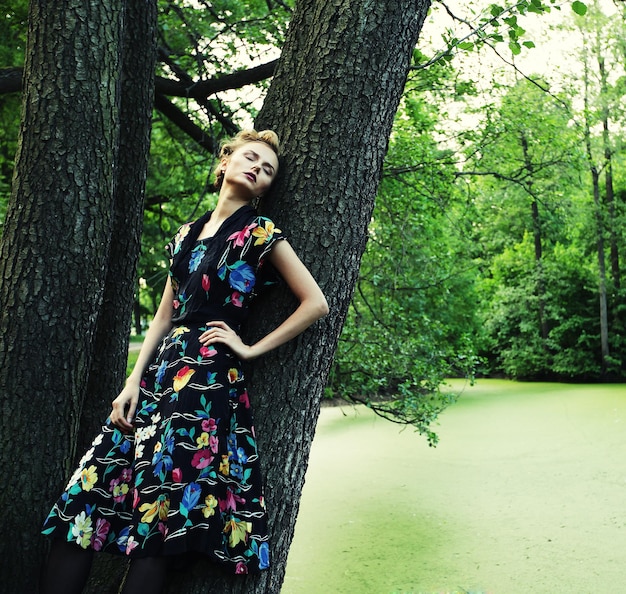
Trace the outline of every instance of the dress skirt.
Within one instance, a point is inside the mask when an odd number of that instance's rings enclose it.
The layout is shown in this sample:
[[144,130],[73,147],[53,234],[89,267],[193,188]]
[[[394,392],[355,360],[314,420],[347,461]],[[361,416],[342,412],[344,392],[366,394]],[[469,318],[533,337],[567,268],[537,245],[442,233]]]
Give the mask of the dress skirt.
[[154,361],[143,374],[133,433],[125,434],[108,422],[96,438],[46,520],[43,532],[74,542],[83,547],[136,557],[183,554],[190,552],[202,553],[223,564],[234,573],[248,573],[267,568],[269,564],[267,520],[262,491],[262,481],[249,399],[241,363],[225,345],[202,346],[198,339],[207,326],[176,325],[159,345]]

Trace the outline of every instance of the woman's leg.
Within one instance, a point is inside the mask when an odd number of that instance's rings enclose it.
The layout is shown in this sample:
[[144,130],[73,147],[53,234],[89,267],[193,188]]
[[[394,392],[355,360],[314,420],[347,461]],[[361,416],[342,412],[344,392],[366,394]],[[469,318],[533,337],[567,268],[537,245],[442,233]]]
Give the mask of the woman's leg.
[[78,594],[82,592],[89,575],[93,558],[93,549],[83,549],[76,544],[54,538],[47,562],[42,571],[40,589],[40,594]]
[[132,560],[126,578],[121,594],[160,594],[164,586],[168,568],[168,557],[147,557]]

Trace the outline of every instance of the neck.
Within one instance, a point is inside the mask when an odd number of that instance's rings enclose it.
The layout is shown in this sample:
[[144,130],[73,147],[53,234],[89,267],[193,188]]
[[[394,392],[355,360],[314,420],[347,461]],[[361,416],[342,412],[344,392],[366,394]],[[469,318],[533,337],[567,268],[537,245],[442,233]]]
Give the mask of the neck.
[[212,219],[223,219],[227,218],[237,210],[243,206],[250,204],[250,202],[235,194],[222,189],[219,195],[217,204],[213,212]]

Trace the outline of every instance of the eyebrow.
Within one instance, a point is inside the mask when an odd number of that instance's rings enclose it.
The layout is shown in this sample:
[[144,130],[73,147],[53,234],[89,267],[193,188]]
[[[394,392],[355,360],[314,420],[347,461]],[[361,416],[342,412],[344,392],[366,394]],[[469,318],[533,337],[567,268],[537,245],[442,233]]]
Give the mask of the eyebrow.
[[[252,149],[249,149],[245,152],[248,152],[254,155],[257,159],[261,157],[260,156],[257,152]],[[270,163],[267,161],[263,163],[262,162],[262,166],[267,166],[271,168],[273,172],[274,170],[275,172],[275,167]]]

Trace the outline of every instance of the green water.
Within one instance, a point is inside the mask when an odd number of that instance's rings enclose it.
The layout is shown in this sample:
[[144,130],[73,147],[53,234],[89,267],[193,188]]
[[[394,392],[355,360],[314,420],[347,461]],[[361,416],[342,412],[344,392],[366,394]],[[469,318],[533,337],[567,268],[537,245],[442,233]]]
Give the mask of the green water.
[[587,594],[618,593],[626,589],[626,385],[574,385],[483,380],[465,390],[459,402],[442,414],[439,424],[440,445],[432,450],[418,434],[385,421],[363,408],[323,408],[315,439],[282,594],[398,594],[402,593]]

